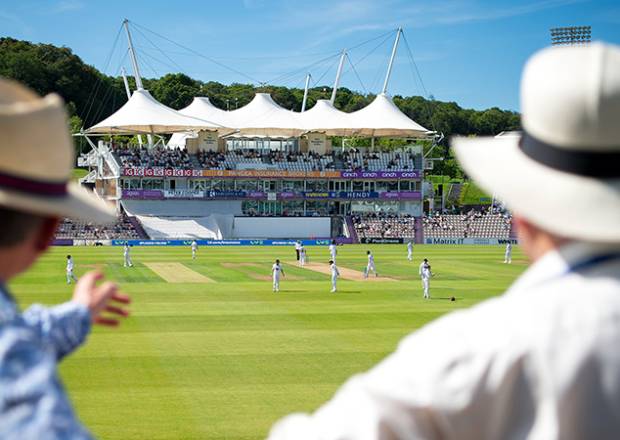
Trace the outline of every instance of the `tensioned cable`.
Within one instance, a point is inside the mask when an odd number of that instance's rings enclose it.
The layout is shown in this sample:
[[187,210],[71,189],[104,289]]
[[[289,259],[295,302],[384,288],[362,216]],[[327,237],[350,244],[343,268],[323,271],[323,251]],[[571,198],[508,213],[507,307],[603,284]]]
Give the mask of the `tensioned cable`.
[[137,53],[136,51],[135,55],[137,59],[138,62],[142,61],[142,63],[146,64],[151,70],[154,74],[155,78],[160,77],[160,76],[157,71],[150,63],[147,59],[147,58],[142,55],[145,53]]
[[140,28],[181,48],[195,55],[205,59],[215,64],[228,70],[244,77],[257,84],[261,84],[261,81],[258,80],[238,70],[228,66],[214,59],[194,50],[172,40],[160,34],[138,24],[132,21],[131,22],[134,26]]
[[415,76],[413,68],[414,68],[425,96],[424,95],[429,121],[431,124],[431,129],[436,132],[432,116],[432,112],[430,108],[430,104],[428,102],[429,96],[423,81],[416,63],[415,62],[410,46],[403,32],[402,36],[405,43],[410,60],[413,66],[412,69],[410,64],[410,66],[415,82]]
[[[104,110],[105,105],[112,95],[113,98],[116,94],[112,93],[114,91],[114,87],[108,87],[104,94],[103,98],[100,101],[100,105],[98,110],[93,115],[93,120],[98,121],[100,117]],[[128,49],[121,62],[117,68],[114,76],[118,76],[122,65],[127,56]]]
[[351,66],[351,68],[355,74],[366,94],[368,94],[368,92],[362,80],[350,58],[347,52],[346,57],[349,62]]
[[151,46],[157,50],[174,65],[179,69],[179,72],[183,72],[185,70],[179,65],[162,50],[149,39],[141,30],[136,28],[137,32],[147,40]]
[[282,81],[283,79],[288,78],[292,76],[295,76],[301,72],[307,72],[310,68],[330,60],[330,59],[335,58],[342,54],[339,52],[324,58],[313,63],[309,65],[304,66],[300,68],[281,75],[270,80],[265,82],[264,84],[273,84],[278,81]]
[[[265,84],[272,84],[277,81],[281,81],[283,78],[287,78],[292,75],[296,75],[301,72],[309,70],[309,68],[323,61],[328,60],[333,57],[339,57],[341,54],[340,50],[339,52],[325,58],[314,63],[300,68],[295,70],[288,73],[285,73],[269,81],[265,82]],[[392,30],[378,36],[364,41],[352,47],[347,49],[347,53],[376,40],[384,38],[378,47],[383,44],[392,35],[394,31]]]
[[327,73],[334,68],[338,59],[336,59],[336,62],[332,63],[325,71],[315,82],[318,86],[320,82]]
[[[156,62],[169,68],[174,71],[180,67],[173,65],[154,56],[148,53],[148,52],[144,50],[140,52],[142,57],[144,57],[145,56]],[[181,69],[182,73],[183,69]]]
[[[96,82],[93,86],[89,95],[87,102],[87,109],[86,114],[82,120],[87,121],[91,111],[94,104],[95,98],[102,83],[101,78],[98,78]],[[105,73],[109,67],[111,60],[113,54],[116,49],[120,35],[122,31],[123,26],[121,25],[117,33],[111,50],[107,57],[103,73]]]

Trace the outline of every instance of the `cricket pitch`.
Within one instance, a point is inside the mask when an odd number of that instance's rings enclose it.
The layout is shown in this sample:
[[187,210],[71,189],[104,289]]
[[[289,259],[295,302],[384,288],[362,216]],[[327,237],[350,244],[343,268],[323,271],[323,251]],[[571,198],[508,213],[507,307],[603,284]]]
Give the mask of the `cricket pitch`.
[[181,263],[167,262],[149,262],[147,263],[142,263],[146,266],[160,277],[169,283],[211,283],[215,282],[214,280],[190,269]]

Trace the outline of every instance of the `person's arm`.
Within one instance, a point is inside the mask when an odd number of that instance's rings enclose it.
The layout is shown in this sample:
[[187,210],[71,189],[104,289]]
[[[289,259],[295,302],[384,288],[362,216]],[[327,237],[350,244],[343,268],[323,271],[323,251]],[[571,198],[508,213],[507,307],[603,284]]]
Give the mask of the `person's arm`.
[[37,304],[32,306],[23,313],[23,318],[28,327],[33,330],[39,342],[46,347],[52,347],[58,360],[71,353],[84,342],[91,328],[91,318],[90,313],[87,307],[81,304],[72,301],[50,308],[48,308]]
[[47,349],[52,349],[58,361],[69,354],[82,344],[90,330],[92,323],[110,326],[115,326],[119,323],[117,319],[101,316],[104,311],[123,317],[129,315],[125,309],[112,304],[114,302],[125,304],[130,302],[128,297],[119,293],[115,284],[107,282],[97,287],[96,282],[103,277],[100,273],[89,272],[79,280],[74,291],[72,301],[50,308],[39,305],[34,305],[25,311],[22,316],[27,327],[31,329],[38,343]]
[[0,332],[0,438],[21,439],[36,439],[51,438],[91,439],[90,434],[80,423],[73,411],[70,403],[57,376],[55,357],[52,353],[43,349],[33,333],[25,322],[18,318],[9,323],[4,323]]

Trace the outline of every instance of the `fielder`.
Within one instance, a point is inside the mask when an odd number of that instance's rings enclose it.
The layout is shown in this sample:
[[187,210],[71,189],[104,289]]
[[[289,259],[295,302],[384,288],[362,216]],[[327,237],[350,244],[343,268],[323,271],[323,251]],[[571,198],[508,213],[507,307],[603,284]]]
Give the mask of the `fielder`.
[[408,261],[412,261],[413,247],[413,242],[411,241],[410,240],[407,244],[407,257]]
[[425,260],[420,264],[419,270],[419,274],[421,278],[424,294],[424,299],[430,299],[430,279],[432,275],[431,267],[427,259],[423,259]]
[[299,261],[300,261],[300,253],[302,246],[302,244],[298,239],[295,243],[296,260]]
[[133,267],[133,266],[130,255],[130,250],[131,246],[127,243],[126,242],[123,248],[124,263],[124,267]]
[[506,246],[505,252],[505,256],[504,263],[507,264],[511,264],[512,258],[511,260],[512,249],[512,245],[509,241]]
[[73,272],[74,267],[74,263],[72,259],[71,255],[67,255],[66,274],[67,284],[71,284],[71,280],[72,280],[76,282],[79,280],[75,276]]
[[306,262],[306,250],[304,246],[301,246],[299,250],[299,265],[302,267],[304,267]]
[[273,292],[279,292],[280,275],[281,276],[285,276],[284,271],[280,264],[280,260],[276,258],[275,262],[272,267],[273,288]]
[[332,240],[332,242],[329,246],[329,251],[331,259],[334,263],[336,261],[337,249],[336,241],[334,240]]
[[193,260],[196,259],[196,255],[198,247],[198,245],[196,241],[194,239],[191,244],[192,258]]
[[378,277],[378,273],[377,273],[374,260],[374,256],[369,249],[367,252],[368,263],[367,261],[367,266],[364,273],[364,278],[368,278],[368,276],[371,270],[373,271],[376,277]]
[[337,279],[340,275],[340,274],[334,260],[329,261],[331,273],[331,280],[332,286],[331,293],[335,293],[336,291],[337,283]]

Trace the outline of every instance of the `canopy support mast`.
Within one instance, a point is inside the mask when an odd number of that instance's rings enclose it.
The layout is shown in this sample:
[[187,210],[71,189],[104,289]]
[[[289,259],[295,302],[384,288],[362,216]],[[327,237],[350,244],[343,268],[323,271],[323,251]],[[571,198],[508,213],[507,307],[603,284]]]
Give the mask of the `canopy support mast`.
[[344,63],[344,62],[346,55],[346,49],[343,49],[342,52],[337,72],[334,84],[330,101],[333,105],[334,104],[336,96],[337,89],[338,89]]
[[[129,99],[131,98],[131,93],[129,85],[127,78],[127,73],[124,67],[122,67],[121,70],[122,77],[123,79],[124,85],[126,92],[128,100]],[[143,144],[142,137],[143,136],[139,135],[137,136],[139,145],[142,146]]]
[[[136,84],[136,89],[140,90],[144,88],[141,78],[138,64],[137,59],[133,45],[131,36],[128,25],[129,21],[127,18],[123,22],[127,36],[128,42],[129,52],[132,64],[134,76]],[[148,134],[147,136],[148,146],[151,147],[153,146],[153,139],[152,135]]]
[[382,91],[382,94],[386,94],[389,81],[392,71],[393,65],[397,50],[400,38],[402,31],[402,27],[398,27],[397,33],[395,41],[393,46],[391,55]]
[[307,101],[308,94],[309,84],[311,78],[311,74],[309,72],[306,77],[305,83],[304,92],[301,110],[302,114],[305,110]]

